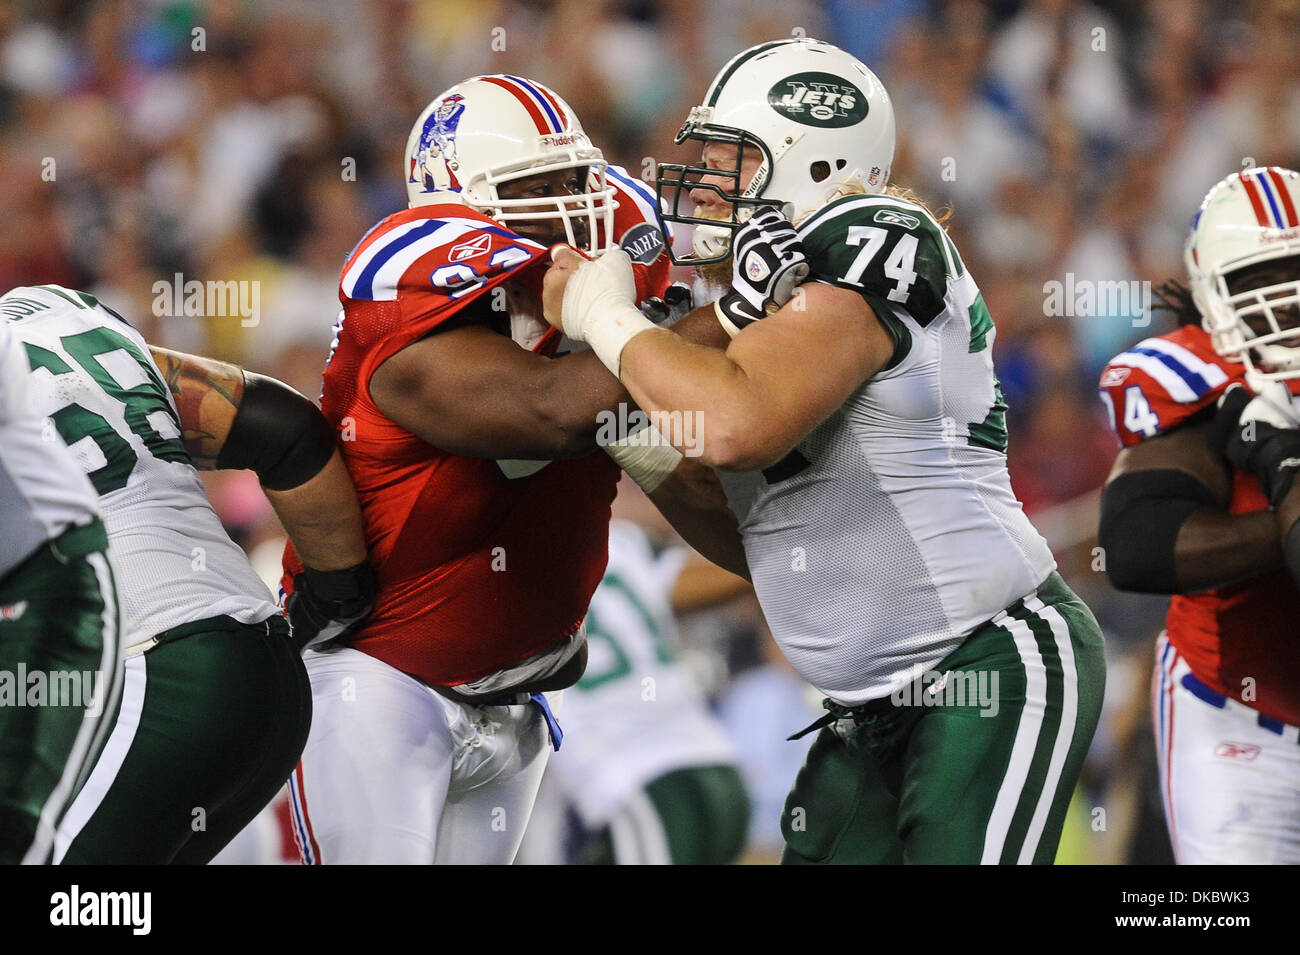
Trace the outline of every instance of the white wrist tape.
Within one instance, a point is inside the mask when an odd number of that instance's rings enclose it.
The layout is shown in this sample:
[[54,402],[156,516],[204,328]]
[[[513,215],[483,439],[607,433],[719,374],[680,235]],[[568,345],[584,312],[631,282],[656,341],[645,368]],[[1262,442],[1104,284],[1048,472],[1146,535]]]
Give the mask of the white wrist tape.
[[606,309],[588,320],[583,330],[583,336],[596,354],[615,377],[619,377],[620,357],[623,349],[632,338],[644,331],[658,327],[643,315],[635,306],[621,304]]
[[651,425],[644,429],[604,447],[605,452],[646,492],[650,493],[657,489],[676,468],[682,459],[682,453],[672,446],[657,428]]

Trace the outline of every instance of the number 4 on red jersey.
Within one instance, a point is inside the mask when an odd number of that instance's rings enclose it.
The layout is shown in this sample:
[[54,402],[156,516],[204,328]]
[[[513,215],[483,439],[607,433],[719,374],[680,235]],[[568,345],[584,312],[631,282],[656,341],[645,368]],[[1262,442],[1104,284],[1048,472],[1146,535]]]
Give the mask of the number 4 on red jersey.
[[1245,366],[1222,359],[1212,348],[1208,334],[1198,326],[1185,326],[1162,336],[1145,339],[1114,358],[1102,372],[1099,387],[1100,398],[1106,407],[1111,425],[1123,446],[1130,446],[1173,429],[1199,413],[1213,406],[1228,385],[1243,378]]

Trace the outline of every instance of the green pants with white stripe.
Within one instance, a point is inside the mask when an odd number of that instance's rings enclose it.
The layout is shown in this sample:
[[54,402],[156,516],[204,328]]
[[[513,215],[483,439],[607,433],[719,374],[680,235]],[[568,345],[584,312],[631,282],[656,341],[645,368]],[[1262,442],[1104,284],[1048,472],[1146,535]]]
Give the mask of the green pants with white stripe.
[[56,828],[67,806],[84,781],[107,736],[121,684],[118,607],[112,572],[104,553],[108,541],[102,523],[98,522],[68,531],[39,549],[0,581],[0,864],[50,862]]
[[286,782],[305,745],[311,717],[310,685],[299,653],[291,642],[287,622],[279,615],[248,625],[225,616],[188,623],[159,634],[156,647],[126,660],[124,689],[111,735],[80,793],[68,809],[57,834],[55,860],[63,864],[206,864],[266,806]]
[[1067,809],[1100,715],[1105,678],[1102,634],[1090,610],[1054,572],[1038,589],[971,634],[955,651],[903,691],[849,710],[827,701],[827,709],[840,718],[817,736],[783,809],[784,864],[1010,863],[1052,863]]

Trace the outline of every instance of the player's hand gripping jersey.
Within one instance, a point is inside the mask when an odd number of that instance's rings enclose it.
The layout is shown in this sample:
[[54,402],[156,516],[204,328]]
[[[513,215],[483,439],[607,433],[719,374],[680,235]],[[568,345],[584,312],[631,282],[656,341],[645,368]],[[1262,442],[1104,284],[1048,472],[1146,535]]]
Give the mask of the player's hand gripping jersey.
[[[561,341],[557,332],[538,333],[541,279],[549,262],[547,250],[459,203],[418,206],[389,216],[364,237],[342,268],[339,293],[343,309],[324,379],[321,410],[340,432],[342,450],[362,505],[370,558],[380,578],[375,610],[351,645],[430,684],[457,685],[477,680],[552,647],[578,628],[606,564],[608,520],[619,469],[603,452],[556,462],[480,459],[443,452],[390,420],[377,408],[368,388],[373,374],[389,357],[483,301],[511,312],[512,337],[522,346],[549,358]],[[653,197],[621,169],[607,167],[619,204],[614,221],[615,236],[635,259],[639,298],[664,293],[670,267],[653,216]],[[286,552],[286,591],[301,564],[290,547]],[[521,312],[535,295],[537,320]]]
[[[1299,593],[1283,568],[1266,575],[1200,593],[1172,595],[1166,623],[1169,639],[1189,664],[1195,676],[1220,693],[1244,701],[1267,716],[1293,725],[1300,724],[1300,652],[1296,644]],[[1146,339],[1113,359],[1101,374],[1100,393],[1120,441],[1126,448],[1212,414],[1220,395],[1234,382],[1244,382],[1245,365],[1220,358],[1212,346],[1209,334],[1193,324],[1159,337]],[[1227,511],[1235,515],[1263,511],[1269,506],[1256,476],[1235,470]],[[1255,699],[1243,699],[1243,689],[1251,688]]]

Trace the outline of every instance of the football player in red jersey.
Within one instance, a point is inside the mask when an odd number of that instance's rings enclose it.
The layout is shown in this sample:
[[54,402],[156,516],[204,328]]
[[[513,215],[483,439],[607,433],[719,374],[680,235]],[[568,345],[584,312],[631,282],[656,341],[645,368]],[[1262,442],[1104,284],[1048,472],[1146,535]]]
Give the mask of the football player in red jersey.
[[1165,630],[1158,639],[1153,699],[1162,795],[1176,859],[1181,863],[1300,863],[1300,627],[1296,615],[1300,600],[1300,487],[1291,480],[1300,465],[1299,407],[1293,398],[1300,383],[1300,173],[1270,166],[1231,174],[1209,192],[1194,220],[1186,251],[1190,289],[1170,283],[1161,290],[1184,324],[1173,332],[1143,341],[1113,359],[1101,374],[1100,391],[1123,447],[1103,493],[1099,538],[1112,582],[1120,589],[1172,594]]
[[[628,399],[592,353],[554,356],[562,338],[542,321],[539,294],[549,246],[561,241],[592,251],[618,243],[635,259],[639,301],[666,294],[669,265],[649,190],[603,160],[567,104],[548,88],[524,78],[496,74],[466,80],[435,99],[415,124],[407,148],[409,206],[368,231],[348,258],[340,278],[341,315],[324,377],[322,411],[340,431],[344,456],[358,492],[379,589],[372,617],[346,645],[306,654],[315,707],[311,736],[291,785],[296,831],[305,863],[511,862],[518,848],[550,748],[562,737],[551,708],[555,692],[575,683],[586,665],[584,614],[605,567],[608,524],[620,463],[651,488],[670,471],[642,447],[596,447],[599,413]],[[299,564],[291,548],[286,551],[286,591]]]

